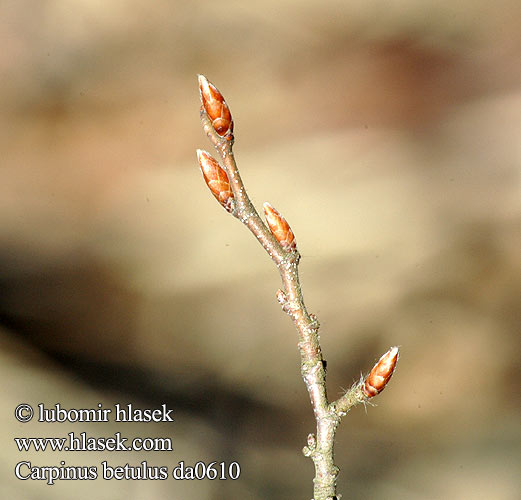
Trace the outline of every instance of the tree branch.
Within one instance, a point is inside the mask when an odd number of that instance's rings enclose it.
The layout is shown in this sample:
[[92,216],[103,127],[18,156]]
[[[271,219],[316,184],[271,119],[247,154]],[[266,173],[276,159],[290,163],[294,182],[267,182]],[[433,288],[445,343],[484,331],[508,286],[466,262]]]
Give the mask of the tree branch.
[[333,449],[336,430],[341,418],[356,404],[363,403],[383,390],[393,373],[398,357],[398,348],[392,348],[382,357],[366,379],[362,379],[333,404],[328,402],[326,388],[326,372],[318,335],[319,323],[315,315],[309,314],[305,306],[298,273],[298,266],[300,258],[293,232],[284,218],[269,204],[265,203],[264,210],[268,225],[264,224],[246,192],[233,153],[233,122],[230,111],[221,93],[203,76],[199,74],[199,84],[201,99],[201,117],[203,128],[222,159],[224,171],[209,154],[198,150],[198,157],[205,179],[213,194],[224,207],[249,228],[279,269],[283,288],[277,292],[277,300],[294,323],[298,333],[301,362],[301,374],[309,394],[317,425],[316,434],[310,434],[302,453],[312,459],[315,465],[314,500],[337,500],[336,479],[339,470],[334,463]]

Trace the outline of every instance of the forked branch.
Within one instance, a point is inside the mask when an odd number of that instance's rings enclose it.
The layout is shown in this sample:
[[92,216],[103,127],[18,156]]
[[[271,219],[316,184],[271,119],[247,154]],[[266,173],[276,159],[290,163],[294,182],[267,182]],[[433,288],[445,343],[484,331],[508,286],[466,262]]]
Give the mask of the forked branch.
[[305,306],[299,280],[298,267],[300,257],[293,232],[284,217],[267,202],[263,205],[267,226],[262,220],[249,198],[239,173],[232,150],[234,141],[232,117],[228,106],[218,89],[203,76],[199,74],[199,85],[201,101],[201,117],[203,128],[222,160],[223,168],[208,152],[197,150],[198,160],[205,180],[212,193],[224,208],[249,228],[279,269],[283,286],[277,293],[277,299],[283,310],[292,318],[298,333],[298,345],[301,357],[301,373],[309,394],[317,425],[316,434],[309,434],[303,453],[311,458],[315,464],[314,500],[337,500],[336,479],[339,470],[334,463],[333,449],[336,429],[342,417],[355,405],[366,402],[384,389],[393,373],[398,359],[398,347],[393,347],[383,355],[367,377],[363,378],[335,402],[330,403],[327,399],[325,362],[322,355],[318,334],[319,322],[314,314],[309,314]]

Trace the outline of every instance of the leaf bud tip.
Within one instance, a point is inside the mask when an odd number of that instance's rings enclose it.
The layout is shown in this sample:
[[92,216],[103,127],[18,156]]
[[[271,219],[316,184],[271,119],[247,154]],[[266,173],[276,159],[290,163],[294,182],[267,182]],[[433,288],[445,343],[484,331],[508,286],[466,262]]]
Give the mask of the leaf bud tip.
[[296,249],[296,242],[294,234],[284,217],[273,207],[266,201],[263,206],[267,223],[272,233],[285,251],[292,251]]
[[218,135],[229,140],[233,140],[233,120],[229,108],[220,91],[203,75],[199,73],[198,78],[201,102],[203,107],[211,123],[213,128]]
[[392,347],[380,358],[366,378],[362,388],[363,392],[367,398],[371,398],[383,391],[393,374],[399,357],[399,347]]
[[235,203],[234,196],[232,191],[227,173],[209,153],[203,150],[197,149],[197,157],[205,182],[214,196],[225,209],[231,213],[233,212]]

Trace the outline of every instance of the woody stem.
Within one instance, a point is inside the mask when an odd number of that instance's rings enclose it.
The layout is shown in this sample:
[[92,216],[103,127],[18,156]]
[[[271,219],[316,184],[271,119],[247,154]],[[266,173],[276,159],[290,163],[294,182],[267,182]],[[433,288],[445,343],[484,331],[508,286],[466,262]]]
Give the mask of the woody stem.
[[304,303],[299,279],[298,266],[300,256],[297,251],[285,251],[259,216],[247,193],[237,167],[232,148],[234,140],[228,140],[218,135],[209,120],[203,109],[201,115],[203,127],[210,140],[221,156],[236,203],[234,215],[247,226],[268,253],[279,269],[284,291],[279,293],[278,297],[284,311],[291,317],[298,331],[299,341],[298,345],[301,358],[301,374],[309,394],[317,425],[316,435],[312,446],[305,447],[305,454],[311,457],[315,465],[314,500],[330,500],[336,497],[336,479],[339,469],[334,465],[333,454],[334,436],[341,416],[333,405],[328,404],[326,389],[326,374],[318,334],[319,324],[315,316],[309,314]]

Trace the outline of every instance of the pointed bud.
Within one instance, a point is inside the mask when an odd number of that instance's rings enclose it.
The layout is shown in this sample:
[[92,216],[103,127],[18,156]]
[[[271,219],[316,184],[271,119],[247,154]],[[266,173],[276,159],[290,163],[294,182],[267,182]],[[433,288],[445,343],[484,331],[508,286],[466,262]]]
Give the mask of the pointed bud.
[[398,347],[392,347],[383,355],[373,368],[365,380],[363,391],[368,398],[372,398],[381,392],[385,388],[393,373],[399,356],[399,351]]
[[220,137],[225,137],[229,140],[233,139],[233,122],[230,111],[222,95],[218,89],[202,75],[198,75],[200,94],[202,105],[211,122],[214,129]]
[[218,163],[207,151],[197,150],[197,156],[203,175],[205,181],[212,193],[222,206],[229,212],[233,212],[234,206],[234,196],[230,186],[228,177],[225,171]]
[[271,231],[284,250],[289,251],[296,249],[296,243],[294,235],[287,221],[281,216],[277,210],[273,208],[267,201],[263,206],[266,219],[269,227]]

